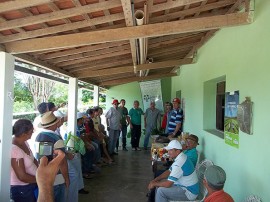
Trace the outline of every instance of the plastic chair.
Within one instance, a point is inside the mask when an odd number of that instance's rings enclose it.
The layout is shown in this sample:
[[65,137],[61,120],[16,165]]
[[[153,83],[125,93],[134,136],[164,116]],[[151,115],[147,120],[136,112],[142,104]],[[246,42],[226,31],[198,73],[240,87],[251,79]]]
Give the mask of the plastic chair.
[[244,201],[245,202],[262,202],[262,199],[260,197],[253,195],[251,195],[247,197]]

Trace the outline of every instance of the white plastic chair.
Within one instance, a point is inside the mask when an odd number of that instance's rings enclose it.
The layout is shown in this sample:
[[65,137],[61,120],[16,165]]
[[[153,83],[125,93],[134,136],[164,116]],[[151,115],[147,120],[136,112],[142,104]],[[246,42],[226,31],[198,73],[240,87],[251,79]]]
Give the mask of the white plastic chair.
[[[199,185],[199,189],[200,189],[198,197],[197,198],[199,199],[192,201],[195,202],[203,202],[204,199],[207,193],[207,189],[205,188],[203,184],[204,174],[206,170],[209,166],[214,165],[213,162],[207,159],[206,159],[202,161],[196,166],[196,172],[198,177]],[[191,202],[189,201],[169,201],[172,202]]]
[[247,197],[244,201],[245,202],[262,202],[262,199],[260,197],[253,195],[251,195]]

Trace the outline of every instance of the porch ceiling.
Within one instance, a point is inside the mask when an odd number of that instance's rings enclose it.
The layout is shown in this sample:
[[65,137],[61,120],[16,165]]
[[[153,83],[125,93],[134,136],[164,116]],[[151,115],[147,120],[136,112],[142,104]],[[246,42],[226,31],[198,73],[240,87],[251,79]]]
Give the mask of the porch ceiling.
[[[182,65],[192,63],[195,52],[212,37],[220,28],[241,25],[250,23],[249,12],[249,0],[131,0],[29,0],[0,0],[0,39],[1,49],[14,55],[17,59],[38,65],[69,76],[76,77],[83,81],[104,87],[108,87],[129,82],[176,76],[176,70]],[[153,59],[153,63],[145,64],[139,64],[137,57],[138,51],[137,39],[144,38],[148,39],[147,57]],[[145,10],[148,24],[140,26],[135,26],[133,6],[135,10]],[[140,76],[138,71],[148,71],[147,76]]]

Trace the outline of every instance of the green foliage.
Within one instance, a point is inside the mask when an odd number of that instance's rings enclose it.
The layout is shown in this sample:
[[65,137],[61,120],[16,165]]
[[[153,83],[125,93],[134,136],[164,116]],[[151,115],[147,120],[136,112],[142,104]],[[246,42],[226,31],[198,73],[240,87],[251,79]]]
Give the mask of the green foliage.
[[15,101],[13,105],[13,109],[14,113],[25,112],[30,112],[35,110],[34,107],[33,102],[25,101]]
[[57,82],[53,88],[52,93],[51,91],[51,95],[48,101],[51,102],[52,102],[57,106],[61,105],[62,103],[66,103],[68,100],[68,85],[62,84],[64,83],[59,83]]
[[82,102],[85,103],[89,103],[91,99],[92,101],[93,99],[93,94],[95,94],[91,91],[86,90],[82,90]]
[[13,119],[27,119],[33,122],[36,116],[37,116],[34,112],[33,114],[29,114],[15,115],[14,114]]
[[14,79],[14,92],[15,102],[19,102],[24,101],[29,102],[33,102],[33,98],[31,94],[26,85],[26,84],[23,83],[21,79],[15,76]]
[[106,95],[102,94],[100,94],[99,97],[99,101],[102,102],[106,102]]

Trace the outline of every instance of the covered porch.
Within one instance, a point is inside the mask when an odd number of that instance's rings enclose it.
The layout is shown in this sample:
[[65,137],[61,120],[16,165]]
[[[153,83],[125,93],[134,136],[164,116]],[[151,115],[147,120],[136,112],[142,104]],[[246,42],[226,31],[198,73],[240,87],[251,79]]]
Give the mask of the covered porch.
[[[267,160],[269,151],[268,105],[270,98],[268,91],[270,84],[269,54],[270,50],[270,25],[268,21],[270,17],[270,2],[266,0],[256,1],[254,6],[250,6],[250,1],[232,0],[217,1],[213,0],[165,1],[147,1],[148,24],[135,27],[133,10],[144,10],[145,1],[122,1],[118,0],[104,1],[52,1],[23,0],[19,1],[2,1],[0,5],[1,23],[0,21],[1,34],[0,38],[1,48],[0,91],[2,99],[0,101],[0,201],[8,201],[9,195],[9,177],[10,167],[8,154],[11,147],[14,61],[19,60],[45,68],[70,77],[69,82],[70,86],[69,95],[70,104],[69,113],[69,124],[71,132],[75,130],[75,117],[78,80],[104,87],[108,89],[107,107],[110,107],[111,98],[125,99],[129,110],[134,100],[142,101],[138,81],[161,79],[163,101],[170,101],[176,96],[176,92],[181,92],[181,97],[185,102],[185,117],[184,130],[195,134],[199,137],[201,142],[198,148],[204,157],[223,167],[227,174],[225,190],[232,195],[235,201],[241,201],[250,194],[258,195],[265,201],[270,199],[269,190],[269,174],[270,164]],[[216,130],[215,122],[216,118],[216,84],[225,81],[226,92],[239,91],[241,103],[248,96],[254,102],[253,125],[253,134],[249,135],[239,131],[239,148],[235,148],[225,144],[222,132]],[[136,40],[141,38],[148,38],[147,57],[141,62],[139,51]],[[254,22],[250,25],[254,7],[255,9]],[[153,58],[153,62],[149,64],[149,58]]]

